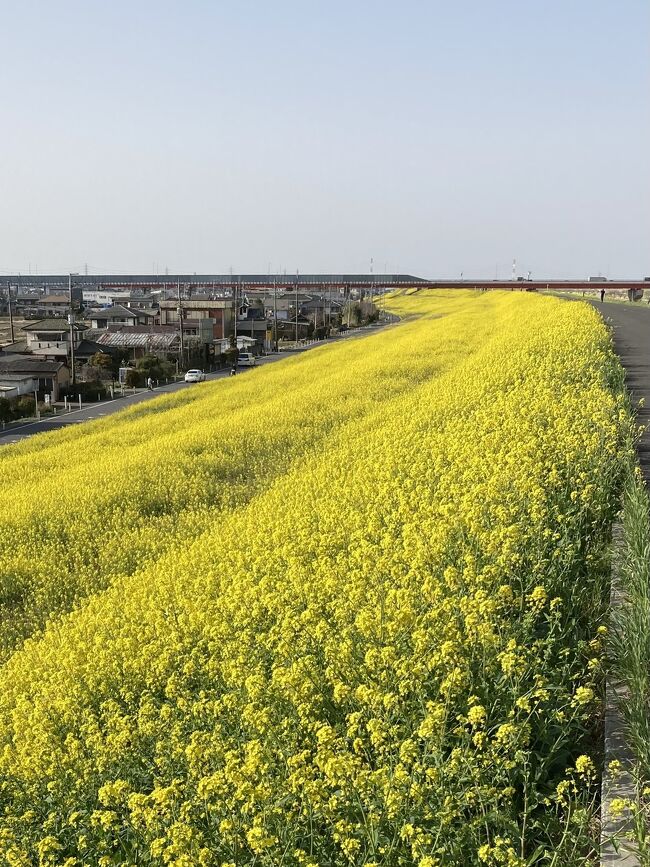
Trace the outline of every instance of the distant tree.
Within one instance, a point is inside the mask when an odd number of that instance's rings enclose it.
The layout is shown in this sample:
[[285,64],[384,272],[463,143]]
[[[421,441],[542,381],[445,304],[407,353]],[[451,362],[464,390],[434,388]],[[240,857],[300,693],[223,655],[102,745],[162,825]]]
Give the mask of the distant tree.
[[142,386],[144,379],[142,372],[138,370],[132,368],[127,370],[124,381],[125,386],[129,388]]
[[357,302],[348,302],[343,310],[342,323],[346,325],[355,327],[360,325],[362,321],[362,310],[361,305]]
[[224,354],[225,359],[227,366],[233,366],[237,365],[239,354],[239,349],[235,346],[231,345]]
[[12,405],[9,399],[2,397],[0,399],[0,423],[7,422],[11,421],[14,415]]
[[34,398],[25,395],[20,397],[14,402],[13,406],[14,418],[34,417],[36,410],[36,404]]
[[100,351],[91,356],[88,362],[90,366],[98,368],[102,371],[110,374],[113,379],[117,376],[119,364],[118,360],[111,354]]
[[74,394],[79,395],[85,400],[89,399],[94,400],[105,397],[106,391],[106,386],[102,380],[92,380],[80,381],[78,380],[74,388]]
[[145,380],[150,377],[154,380],[159,380],[169,378],[174,375],[174,367],[171,363],[152,354],[148,354],[137,361],[137,370],[141,373]]

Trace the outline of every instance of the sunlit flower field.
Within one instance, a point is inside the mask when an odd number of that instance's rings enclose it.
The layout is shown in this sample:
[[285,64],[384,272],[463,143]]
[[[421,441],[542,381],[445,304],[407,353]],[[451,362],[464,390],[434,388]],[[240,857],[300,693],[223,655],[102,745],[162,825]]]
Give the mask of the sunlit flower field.
[[362,338],[350,338],[250,372],[148,402],[112,417],[0,449],[0,864],[17,865],[319,865],[452,867],[590,864],[595,855],[602,660],[609,587],[605,554],[625,456],[626,415],[620,369],[601,318],[585,305],[522,293],[420,292],[388,301],[403,322]]

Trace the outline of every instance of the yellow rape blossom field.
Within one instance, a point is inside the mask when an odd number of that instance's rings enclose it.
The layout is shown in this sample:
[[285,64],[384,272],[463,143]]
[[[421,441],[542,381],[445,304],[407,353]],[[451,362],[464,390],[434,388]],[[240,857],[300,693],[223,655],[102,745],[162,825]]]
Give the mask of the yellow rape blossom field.
[[0,651],[0,862],[9,865],[317,866],[589,865],[595,856],[599,721],[608,583],[606,552],[630,430],[620,368],[601,318],[587,306],[519,293],[419,292],[390,299],[402,323],[176,395],[156,399],[111,418],[0,450]]

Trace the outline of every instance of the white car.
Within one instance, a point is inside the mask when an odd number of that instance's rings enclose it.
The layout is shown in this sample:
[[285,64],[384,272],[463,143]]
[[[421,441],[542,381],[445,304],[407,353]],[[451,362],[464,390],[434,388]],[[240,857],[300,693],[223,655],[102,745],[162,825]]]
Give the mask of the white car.
[[245,352],[240,352],[238,358],[238,366],[246,366],[250,367],[255,366],[256,362],[255,356],[251,353]]
[[187,371],[183,380],[187,383],[192,383],[205,381],[206,377],[205,373],[201,370],[197,369],[193,369]]

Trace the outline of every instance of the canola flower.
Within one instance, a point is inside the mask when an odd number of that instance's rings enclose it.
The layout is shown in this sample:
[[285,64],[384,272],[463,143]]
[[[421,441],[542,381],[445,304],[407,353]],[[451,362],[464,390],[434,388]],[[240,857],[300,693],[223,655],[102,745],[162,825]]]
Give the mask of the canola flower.
[[[156,553],[134,554],[135,566],[82,585],[75,610],[36,608],[45,627],[8,656],[0,674],[0,851],[8,864],[335,865],[516,865],[585,856],[590,841],[575,838],[598,774],[586,746],[601,692],[599,665],[607,597],[602,557],[616,498],[627,418],[608,334],[595,313],[585,306],[520,295],[420,293],[392,299],[404,323],[371,339],[332,348],[292,367],[229,386],[236,403],[239,387],[268,394],[293,378],[296,395],[317,376],[318,397],[330,394],[336,406],[287,407],[287,429],[317,431],[249,491],[206,509],[201,535],[192,541],[183,529]],[[132,509],[134,459],[146,448],[146,425],[168,425],[173,448],[175,418],[183,420],[186,449],[196,435],[195,469],[209,477],[220,454],[194,404],[221,398],[218,389],[174,402],[150,418],[142,411],[90,432],[110,446],[115,435],[122,440],[123,460],[115,464],[115,502]],[[273,432],[254,426],[233,431],[264,457],[276,447]],[[54,438],[33,444],[42,471],[63,443]],[[175,476],[177,514],[186,514],[182,477]],[[28,463],[28,445],[7,458],[9,476],[14,458]],[[166,452],[160,466],[174,468]]]
[[[0,661],[18,644],[43,626],[49,617],[72,609],[88,594],[104,589],[118,577],[134,573],[169,548],[187,543],[212,524],[216,514],[245,503],[305,454],[322,446],[337,428],[409,388],[416,369],[421,377],[450,366],[456,360],[453,348],[434,351],[438,339],[416,322],[406,324],[399,332],[374,335],[374,352],[366,352],[352,342],[334,347],[325,347],[276,365],[252,371],[240,379],[211,383],[141,405],[104,420],[46,435],[0,450],[0,585]],[[462,348],[470,354],[480,342],[483,328]],[[440,301],[443,313],[451,301]],[[460,298],[461,308],[471,302]]]

